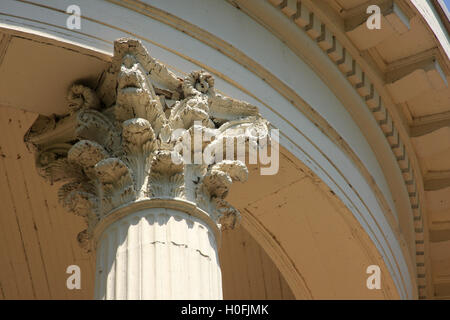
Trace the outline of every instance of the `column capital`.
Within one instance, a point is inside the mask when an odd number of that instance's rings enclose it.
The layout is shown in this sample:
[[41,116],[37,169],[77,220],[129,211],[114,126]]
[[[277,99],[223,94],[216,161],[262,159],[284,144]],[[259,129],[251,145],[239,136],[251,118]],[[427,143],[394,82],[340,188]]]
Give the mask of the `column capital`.
[[41,175],[51,182],[63,181],[58,193],[59,200],[68,211],[85,218],[88,227],[77,236],[80,244],[88,250],[97,225],[120,207],[148,200],[176,200],[195,204],[219,228],[233,228],[240,219],[239,212],[228,203],[225,198],[233,181],[246,181],[248,173],[245,163],[239,160],[228,160],[230,154],[237,159],[234,144],[231,153],[225,145],[232,138],[252,149],[260,148],[262,139],[268,139],[268,122],[262,118],[255,106],[216,93],[213,76],[204,71],[195,71],[182,78],[178,77],[150,55],[138,40],[120,39],[114,42],[114,55],[110,66],[105,70],[97,87],[89,88],[81,84],[74,84],[68,91],[68,113],[49,117],[39,116],[25,136],[25,141],[36,153],[36,165]]

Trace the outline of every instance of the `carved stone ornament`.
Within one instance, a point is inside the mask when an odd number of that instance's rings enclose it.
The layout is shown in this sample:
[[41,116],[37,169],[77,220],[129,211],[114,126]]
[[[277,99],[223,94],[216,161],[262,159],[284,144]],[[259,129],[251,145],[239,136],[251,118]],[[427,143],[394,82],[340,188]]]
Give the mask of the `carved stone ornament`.
[[25,140],[29,147],[36,151],[36,165],[41,175],[52,182],[64,181],[58,193],[59,200],[68,211],[85,218],[88,227],[77,236],[79,241],[87,250],[95,226],[114,209],[146,199],[174,199],[192,203],[206,212],[219,228],[233,228],[239,220],[239,212],[224,200],[233,181],[245,181],[249,173],[243,162],[235,160],[219,160],[225,158],[212,152],[212,160],[206,163],[187,163],[174,161],[173,156],[177,143],[186,140],[186,135],[174,137],[173,133],[178,129],[186,129],[189,134],[200,131],[211,136],[211,141],[202,141],[201,149],[193,152],[203,152],[209,147],[219,144],[230,138],[243,138],[252,149],[258,146],[257,138],[268,137],[268,122],[260,116],[256,107],[247,103],[222,96],[215,91],[213,77],[205,71],[195,71],[181,79],[152,57],[138,40],[120,39],[114,42],[114,56],[108,69],[104,72],[97,88],[93,89],[79,84],[72,85],[67,95],[69,113],[61,116],[39,116],[26,135]]

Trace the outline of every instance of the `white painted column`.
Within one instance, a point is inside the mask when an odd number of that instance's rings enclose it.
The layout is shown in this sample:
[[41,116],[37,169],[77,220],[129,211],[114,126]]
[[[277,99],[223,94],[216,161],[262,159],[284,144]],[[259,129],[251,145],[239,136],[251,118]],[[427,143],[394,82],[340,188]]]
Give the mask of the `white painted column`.
[[[24,138],[37,153],[37,166],[43,176],[51,181],[65,181],[58,192],[59,199],[67,210],[85,219],[86,228],[76,236],[81,246],[88,251],[97,250],[95,299],[222,299],[221,275],[217,249],[220,245],[220,229],[232,229],[239,223],[240,215],[238,210],[225,200],[233,181],[247,181],[248,171],[243,161],[222,158],[218,147],[231,137],[242,138],[254,149],[257,139],[267,139],[269,123],[258,114],[257,107],[215,93],[213,76],[204,71],[193,71],[182,80],[149,55],[140,42],[132,39],[118,39],[114,45],[114,58],[96,90],[75,83],[68,92],[68,115],[57,119],[40,116]],[[207,163],[193,163],[184,157],[191,146],[191,135],[214,135],[213,142],[193,137],[195,155],[213,155]],[[166,98],[177,101],[171,109],[166,103]],[[185,130],[182,136],[177,135],[179,129]]]
[[112,223],[103,230],[97,245],[97,257],[95,295],[97,299],[222,299],[222,281],[215,235],[210,226],[198,218],[177,210],[160,208],[148,208],[129,214]]

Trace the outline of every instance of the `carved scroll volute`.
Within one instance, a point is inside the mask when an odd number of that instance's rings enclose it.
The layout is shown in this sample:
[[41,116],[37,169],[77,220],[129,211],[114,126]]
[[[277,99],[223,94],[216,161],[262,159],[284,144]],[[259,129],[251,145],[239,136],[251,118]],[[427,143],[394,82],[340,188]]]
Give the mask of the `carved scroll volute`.
[[[120,39],[115,42],[113,62],[104,73],[100,85],[95,90],[79,84],[72,86],[68,93],[68,112],[61,116],[39,117],[30,129],[25,138],[26,143],[36,151],[36,164],[41,174],[52,182],[65,181],[59,192],[59,199],[67,210],[85,218],[88,227],[77,238],[89,250],[89,242],[96,225],[114,209],[132,202],[155,198],[170,199],[192,202],[208,213],[211,219],[223,228],[233,228],[239,222],[239,212],[224,200],[233,181],[246,181],[248,173],[243,161],[227,160],[213,151],[228,138],[237,138],[254,148],[258,143],[257,139],[268,135],[268,122],[261,117],[256,107],[215,93],[213,76],[203,71],[192,72],[183,79],[177,77],[163,65],[151,57],[139,41],[130,39]],[[177,147],[182,143],[192,145],[196,129],[212,138],[202,142],[199,150],[191,149],[198,153],[211,153],[210,162],[190,163],[173,161],[180,158]],[[182,137],[173,135],[179,129],[186,130]]]

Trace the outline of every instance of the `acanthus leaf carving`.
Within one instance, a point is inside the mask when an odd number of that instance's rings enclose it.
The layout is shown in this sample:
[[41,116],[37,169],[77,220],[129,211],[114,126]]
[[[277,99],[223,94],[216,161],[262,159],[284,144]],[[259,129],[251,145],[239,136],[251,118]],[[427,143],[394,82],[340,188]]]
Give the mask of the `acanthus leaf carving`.
[[70,89],[67,97],[68,103],[68,107],[71,112],[75,112],[81,109],[96,109],[100,108],[100,100],[94,90],[79,84],[74,84]]
[[[38,118],[25,137],[25,141],[37,151],[36,163],[42,175],[51,181],[64,181],[58,195],[61,202],[67,210],[85,218],[88,227],[77,236],[81,244],[87,248],[95,226],[114,209],[132,202],[153,198],[176,199],[193,203],[208,213],[211,219],[224,229],[236,226],[240,219],[240,213],[225,200],[233,181],[246,181],[248,173],[245,163],[238,160],[226,160],[221,148],[228,139],[236,139],[254,149],[260,143],[258,139],[267,137],[269,124],[259,113],[255,106],[215,93],[213,76],[204,71],[193,71],[182,80],[151,56],[138,40],[120,39],[115,42],[113,62],[103,74],[99,86],[93,90],[77,83],[71,87],[68,94],[68,113],[64,115]],[[196,153],[212,155],[202,163],[189,163],[174,160],[182,159],[178,149],[180,141]],[[191,148],[198,132],[208,138],[201,141],[200,149]],[[187,130],[181,137],[174,137],[175,130]]]

